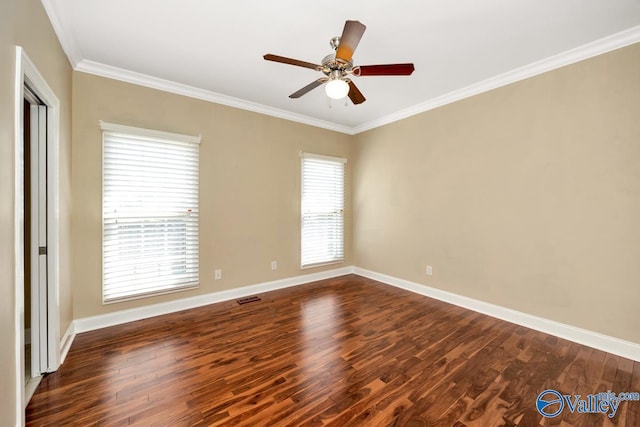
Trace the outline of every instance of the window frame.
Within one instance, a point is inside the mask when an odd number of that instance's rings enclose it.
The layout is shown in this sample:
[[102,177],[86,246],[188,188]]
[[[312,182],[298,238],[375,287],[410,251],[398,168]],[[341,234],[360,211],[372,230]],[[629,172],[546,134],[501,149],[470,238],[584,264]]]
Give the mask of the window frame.
[[[101,264],[102,268],[101,283],[101,297],[103,305],[116,303],[200,288],[200,268],[199,261],[200,253],[199,198],[200,185],[199,168],[199,150],[201,137],[160,131],[116,124],[100,121],[101,136],[102,176],[101,209]],[[196,146],[196,158],[194,171],[196,172],[195,187],[197,194],[194,207],[189,209],[188,215],[196,215],[196,220],[185,221],[185,248],[187,248],[187,229],[195,224],[196,229],[195,248],[195,256],[185,254],[183,261],[185,265],[190,261],[195,261],[195,280],[191,279],[181,286],[179,284],[169,288],[161,286],[157,289],[133,293],[125,296],[107,298],[105,290],[105,178],[105,137],[108,133],[112,134],[120,134],[133,140],[138,139],[146,139],[150,141],[160,143],[191,144]],[[165,214],[165,227],[168,231],[177,218]],[[144,228],[143,221],[153,217],[142,215],[139,219],[140,227]],[[163,248],[166,252],[168,246]],[[193,239],[191,243],[193,248]]]
[[[346,166],[348,159],[340,157],[304,152],[299,153],[301,159],[300,164],[300,222],[300,270],[341,263],[345,261],[345,207],[346,185]],[[305,225],[304,218],[305,214],[304,210],[305,174],[305,159],[318,160],[342,165],[342,195],[340,212],[341,220],[341,235],[340,250],[342,256],[315,262],[304,263],[304,237],[305,233],[304,226]]]

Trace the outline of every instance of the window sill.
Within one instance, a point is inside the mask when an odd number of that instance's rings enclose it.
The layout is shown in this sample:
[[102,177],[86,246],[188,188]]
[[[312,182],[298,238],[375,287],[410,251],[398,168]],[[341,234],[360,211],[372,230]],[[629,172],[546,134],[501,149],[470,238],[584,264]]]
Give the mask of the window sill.
[[300,268],[300,270],[304,270],[319,267],[332,265],[337,264],[344,263],[344,259],[340,259],[340,260],[316,263],[313,264],[303,265]]
[[153,297],[163,295],[180,292],[197,289],[199,288],[199,282],[198,284],[172,289],[163,290],[150,292],[142,294],[138,294],[120,298],[108,300],[103,300],[101,305],[107,305],[140,299]]

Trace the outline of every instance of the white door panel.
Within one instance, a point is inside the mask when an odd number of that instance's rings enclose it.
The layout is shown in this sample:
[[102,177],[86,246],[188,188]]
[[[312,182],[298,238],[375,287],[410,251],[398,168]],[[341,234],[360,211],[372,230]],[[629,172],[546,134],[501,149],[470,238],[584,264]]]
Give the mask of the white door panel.
[[32,358],[31,376],[35,377],[47,371],[47,278],[47,146],[47,110],[45,105],[31,105],[31,127],[30,131],[31,145],[31,253],[31,270],[32,286],[31,290]]

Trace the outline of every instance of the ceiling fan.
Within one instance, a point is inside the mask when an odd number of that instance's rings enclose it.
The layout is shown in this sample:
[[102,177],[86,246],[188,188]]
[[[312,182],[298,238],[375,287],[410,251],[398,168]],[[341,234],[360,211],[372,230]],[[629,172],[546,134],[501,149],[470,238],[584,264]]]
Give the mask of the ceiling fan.
[[283,63],[312,69],[322,72],[324,76],[291,94],[289,98],[299,98],[322,84],[326,83],[326,94],[333,99],[340,99],[348,96],[354,104],[362,104],[366,99],[348,76],[352,75],[359,76],[390,76],[411,75],[415,68],[412,63],[354,66],[352,60],[353,54],[367,26],[357,21],[347,20],[341,36],[332,38],[329,43],[335,52],[327,56],[321,61],[321,65],[271,54],[267,54],[262,57],[266,60]]

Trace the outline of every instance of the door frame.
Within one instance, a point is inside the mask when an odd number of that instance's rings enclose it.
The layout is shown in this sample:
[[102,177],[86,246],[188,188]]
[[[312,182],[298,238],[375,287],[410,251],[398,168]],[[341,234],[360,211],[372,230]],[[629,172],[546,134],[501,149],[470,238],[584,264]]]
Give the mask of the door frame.
[[[23,117],[24,85],[28,85],[31,90],[47,107],[47,219],[47,270],[48,294],[45,303],[47,323],[47,351],[48,361],[47,372],[52,372],[58,369],[60,362],[59,269],[59,139],[60,103],[54,92],[29,58],[22,47],[16,45],[15,106],[15,122],[14,129],[15,145],[14,172],[15,176],[14,199],[14,245],[15,335],[16,391],[16,418],[20,425],[24,425],[25,411],[27,401],[25,393],[24,336],[24,204],[24,141]],[[32,310],[41,309],[32,306]]]

